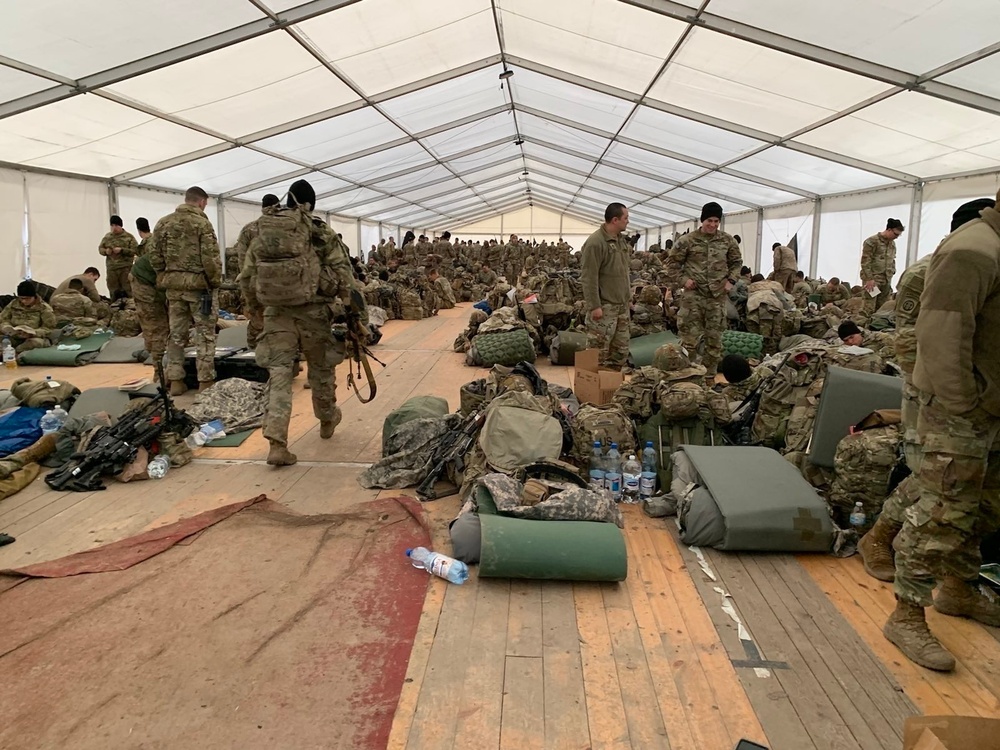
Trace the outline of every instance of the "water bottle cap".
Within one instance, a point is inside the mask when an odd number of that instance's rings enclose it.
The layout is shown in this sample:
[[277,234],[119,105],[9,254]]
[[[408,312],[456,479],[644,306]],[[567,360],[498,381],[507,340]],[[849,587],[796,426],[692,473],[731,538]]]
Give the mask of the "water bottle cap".
[[601,447],[601,441],[597,440],[599,441],[594,441],[593,446],[596,447]]
[[405,552],[406,556],[409,557],[412,555],[412,551],[413,551],[411,548],[407,548]]
[[652,448],[653,446],[653,441],[646,441],[646,447],[648,448]]
[[617,442],[612,442],[611,447],[612,449],[616,449],[617,451],[618,446]]

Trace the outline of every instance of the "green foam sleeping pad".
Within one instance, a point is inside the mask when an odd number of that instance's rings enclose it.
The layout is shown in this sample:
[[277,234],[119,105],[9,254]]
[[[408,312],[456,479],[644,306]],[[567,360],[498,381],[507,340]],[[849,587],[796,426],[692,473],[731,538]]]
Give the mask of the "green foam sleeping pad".
[[677,335],[670,331],[664,331],[630,339],[629,347],[630,353],[629,358],[631,365],[635,368],[651,365],[656,351],[659,347],[669,343],[679,344],[680,340]]
[[722,343],[723,347],[723,355],[739,354],[749,359],[753,358],[758,359],[762,356],[764,339],[761,335],[752,333],[732,330],[723,331]]
[[[25,365],[48,366],[81,366],[92,362],[98,355],[100,351],[112,337],[113,333],[99,333],[82,339],[64,338],[57,345],[27,351],[18,356],[19,363]],[[62,350],[58,348],[59,344],[70,346],[80,345],[78,349]]]
[[534,345],[527,331],[523,329],[480,334],[473,338],[471,354],[473,360],[477,366],[490,367],[499,364],[511,367],[522,361],[533,363],[536,357]]

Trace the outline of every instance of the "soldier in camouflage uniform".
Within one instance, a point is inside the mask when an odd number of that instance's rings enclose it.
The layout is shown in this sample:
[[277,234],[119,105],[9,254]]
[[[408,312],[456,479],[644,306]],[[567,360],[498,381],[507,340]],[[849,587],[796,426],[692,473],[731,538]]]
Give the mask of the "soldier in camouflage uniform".
[[149,240],[152,234],[148,220],[143,217],[139,217],[136,221],[136,227],[140,240],[136,252],[136,257],[141,257],[147,253],[149,248]]
[[583,295],[588,311],[586,319],[589,346],[600,350],[599,365],[620,369],[626,364],[629,351],[630,330],[629,309],[631,298],[629,279],[629,258],[631,251],[622,234],[627,229],[629,218],[628,210],[621,202],[607,205],[604,224],[585,241],[581,249]]
[[[320,438],[330,439],[343,416],[336,402],[335,366],[345,358],[344,345],[334,339],[331,329],[333,318],[331,306],[339,297],[345,305],[350,304],[350,293],[356,286],[347,249],[323,220],[314,217],[312,245],[319,256],[322,291],[317,288],[314,302],[296,306],[266,307],[264,314],[264,328],[257,344],[257,362],[269,370],[268,399],[264,419],[264,434],[270,445],[267,464],[282,466],[295,464],[298,458],[288,450],[288,427],[291,416],[293,369],[300,350],[306,358],[314,414],[320,421]],[[257,256],[259,238],[250,245],[239,280],[244,293],[251,299],[256,295],[258,267]],[[300,207],[310,212],[315,200],[315,192],[306,180],[298,180],[289,188],[288,208]],[[358,311],[363,326],[367,324],[366,308]]]
[[52,308],[39,297],[34,282],[27,280],[20,282],[16,290],[16,297],[0,313],[0,335],[10,339],[18,354],[33,349],[49,346],[57,328],[57,320]]
[[[933,256],[927,256],[906,269],[899,280],[895,310],[895,360],[903,374],[904,382],[901,412],[905,459],[912,472],[917,470],[920,458],[920,450],[917,428],[919,408],[918,392],[912,381],[917,354],[916,324],[920,308],[920,297],[924,288],[927,271]],[[872,529],[860,540],[858,547],[866,572],[877,579],[892,583],[895,573],[892,545],[905,520],[905,512],[917,499],[917,483],[912,475],[905,478],[885,501],[881,513]],[[980,211],[995,206],[993,199],[979,199],[962,205],[952,216],[951,232],[978,217]]]
[[166,293],[156,285],[156,273],[148,254],[139,258],[133,266],[131,273],[131,285],[137,313],[146,349],[150,355],[150,360],[154,365],[163,361],[170,331]]
[[138,244],[133,235],[124,230],[122,219],[116,215],[112,215],[110,222],[110,230],[102,239],[99,245],[99,253],[106,257],[107,285],[112,299],[119,290],[130,294],[128,275],[138,249]]
[[63,293],[55,293],[50,300],[50,304],[58,321],[63,322],[81,323],[85,318],[90,322],[94,322],[95,316],[94,304],[84,293],[84,286],[82,281],[78,279],[72,279],[69,283],[69,289]]
[[761,274],[756,274],[748,288],[748,294],[746,306],[746,325],[749,332],[761,335],[764,339],[763,350],[764,354],[775,354],[784,335],[785,305],[783,291],[784,287],[778,281],[766,281]]
[[[247,343],[250,348],[255,348],[257,340],[262,330],[263,324],[263,308],[258,305],[252,305],[244,296],[243,303],[243,311],[248,320],[247,331]],[[245,257],[250,244],[259,234],[258,220],[255,219],[243,227],[240,232],[235,246],[238,260],[237,273],[242,269]],[[262,199],[262,213],[267,211],[271,207],[280,205],[280,201],[278,197],[272,194],[266,194]]]
[[[884,635],[912,661],[932,670],[951,671],[956,661],[929,631],[923,609],[932,604],[942,614],[972,618],[991,626],[1000,626],[1000,601],[978,585],[981,537],[1000,527],[1000,371],[995,354],[1000,343],[1000,211],[986,207],[980,219],[969,222],[945,238],[932,257],[926,276],[916,328],[918,351],[912,380],[920,403],[916,430],[922,456],[914,475],[919,497],[905,512],[903,526],[895,540],[896,563],[895,589],[897,605],[884,628]],[[936,599],[931,596],[937,582],[943,583]]]
[[668,255],[667,272],[674,288],[684,288],[679,300],[678,329],[685,348],[693,355],[698,349],[699,343],[704,342],[700,361],[706,368],[708,377],[713,378],[722,355],[722,335],[726,322],[725,296],[732,288],[742,268],[742,258],[738,245],[732,237],[719,229],[723,212],[719,203],[709,202],[702,209],[699,229],[680,238]]
[[795,280],[792,291],[796,306],[801,310],[805,310],[808,306],[808,298],[813,293],[812,287],[805,279],[803,271],[796,271]]
[[[184,202],[173,212],[157,222],[149,255],[151,264],[157,273],[157,287],[165,290],[169,309],[170,336],[167,351],[166,377],[171,383],[171,395],[180,395],[187,390],[184,380],[184,349],[188,342],[190,326],[194,323],[197,352],[197,370],[200,390],[205,390],[215,383],[215,367],[216,321],[218,316],[217,291],[222,279],[221,255],[214,229],[204,212],[209,196],[199,186],[187,189]],[[202,312],[202,300],[206,297],[210,300],[209,311]]]
[[116,335],[124,337],[134,337],[141,334],[141,324],[134,300],[122,294],[112,305],[113,313],[109,324]]
[[[866,308],[869,314],[880,308],[890,297],[892,292],[891,283],[896,270],[896,250],[895,241],[904,233],[904,226],[898,219],[890,218],[887,222],[886,229],[866,239],[863,245],[861,261],[861,280],[864,287]],[[877,286],[880,290],[877,297],[873,297],[870,293]]]
[[846,291],[840,281],[837,277],[833,277],[827,284],[821,286],[818,291],[821,299],[821,306],[833,305],[838,306],[850,299],[850,293]]
[[797,269],[797,261],[794,250],[779,243],[774,243],[772,247],[773,255],[773,281],[777,282],[782,285],[785,292],[792,293]]

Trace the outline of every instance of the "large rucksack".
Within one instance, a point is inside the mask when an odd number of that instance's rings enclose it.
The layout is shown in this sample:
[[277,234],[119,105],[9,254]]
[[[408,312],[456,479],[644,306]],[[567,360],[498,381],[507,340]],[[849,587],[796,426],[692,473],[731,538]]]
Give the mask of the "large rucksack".
[[300,207],[274,209],[263,214],[258,220],[259,234],[254,243],[257,261],[256,294],[259,302],[265,306],[297,306],[316,302],[320,279],[320,267],[319,258],[313,243],[314,231],[310,214]]
[[836,521],[843,528],[847,528],[850,514],[857,502],[861,502],[867,517],[874,517],[882,508],[884,502],[890,491],[890,482],[899,458],[899,450],[902,439],[899,424],[869,428],[847,435],[838,443],[835,458],[835,477],[829,493],[829,501]]
[[582,406],[572,421],[573,447],[572,456],[576,464],[582,468],[588,467],[595,442],[601,442],[603,449],[607,450],[613,443],[617,443],[620,454],[624,456],[635,452],[636,448],[634,425],[620,405],[612,403],[601,406],[586,404]]
[[652,442],[656,458],[657,476],[660,488],[663,492],[670,491],[673,467],[672,457],[681,445],[697,445],[720,446],[724,444],[723,433],[718,428],[713,418],[703,411],[698,416],[679,420],[671,420],[661,412],[656,413],[638,429],[639,444],[645,448],[646,442]]

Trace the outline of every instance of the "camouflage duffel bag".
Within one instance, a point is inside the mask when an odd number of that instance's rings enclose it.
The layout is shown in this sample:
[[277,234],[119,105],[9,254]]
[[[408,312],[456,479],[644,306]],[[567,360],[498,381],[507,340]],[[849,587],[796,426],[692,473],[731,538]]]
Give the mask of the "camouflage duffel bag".
[[460,413],[466,417],[480,410],[486,404],[486,380],[482,378],[464,384],[460,389]]
[[554,365],[569,366],[575,365],[575,355],[578,351],[582,351],[588,347],[588,338],[586,333],[575,331],[559,331],[552,340],[549,353],[550,360]]
[[884,502],[890,491],[890,481],[899,457],[899,449],[902,439],[899,424],[866,429],[846,436],[838,443],[835,458],[835,476],[829,495],[829,500],[835,521],[843,528],[847,528],[850,514],[857,502],[861,502],[867,517],[872,518],[881,510]]
[[409,290],[401,290],[399,293],[399,299],[401,319],[406,320],[419,320],[424,317],[423,310],[423,304],[419,296],[415,291]]
[[467,363],[472,366],[489,367],[498,364],[513,366],[522,361],[534,363],[536,355],[534,345],[527,331],[523,329],[478,334],[473,340],[471,348],[467,355]]
[[667,376],[662,371],[652,366],[646,366],[638,369],[629,380],[621,385],[612,397],[612,401],[622,407],[626,414],[633,419],[645,420],[652,416],[655,407],[658,403],[656,395],[657,386]]
[[764,340],[762,335],[753,333],[730,330],[725,330],[722,337],[723,355],[738,354],[750,359],[760,359],[762,353]]

